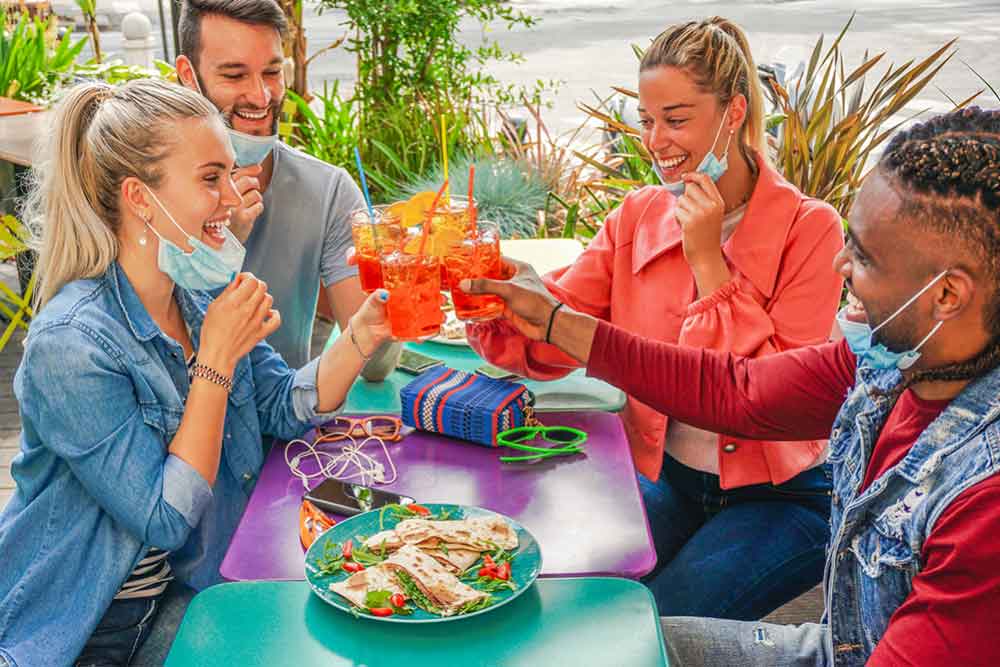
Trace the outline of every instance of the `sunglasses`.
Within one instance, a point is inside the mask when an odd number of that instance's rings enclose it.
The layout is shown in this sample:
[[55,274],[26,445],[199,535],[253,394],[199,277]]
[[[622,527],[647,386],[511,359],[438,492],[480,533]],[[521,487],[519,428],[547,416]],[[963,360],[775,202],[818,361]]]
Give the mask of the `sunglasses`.
[[333,442],[350,438],[376,437],[387,442],[396,442],[402,439],[401,431],[402,425],[400,418],[393,416],[372,416],[357,418],[338,416],[333,420],[322,425],[317,429],[318,437],[317,442]]
[[[589,437],[587,433],[575,428],[564,426],[520,426],[497,434],[497,446],[531,453],[526,455],[498,457],[501,462],[518,462],[577,454],[583,452],[583,445]],[[541,446],[525,444],[540,439],[552,446]]]

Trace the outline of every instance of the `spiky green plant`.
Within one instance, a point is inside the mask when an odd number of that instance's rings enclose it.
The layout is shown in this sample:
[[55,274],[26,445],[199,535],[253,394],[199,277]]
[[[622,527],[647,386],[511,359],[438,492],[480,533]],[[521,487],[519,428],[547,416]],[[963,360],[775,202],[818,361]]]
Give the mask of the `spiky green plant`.
[[[478,219],[492,221],[498,224],[503,238],[520,238],[535,237],[538,225],[538,212],[546,207],[548,187],[539,174],[524,164],[513,160],[490,157],[479,157],[472,160],[463,156],[450,161],[449,173],[450,189],[453,194],[465,194],[468,190],[468,178],[470,162],[475,164],[475,198],[478,205]],[[421,178],[409,183],[394,195],[401,200],[421,191],[436,191],[443,182],[443,174],[440,167],[435,167]]]

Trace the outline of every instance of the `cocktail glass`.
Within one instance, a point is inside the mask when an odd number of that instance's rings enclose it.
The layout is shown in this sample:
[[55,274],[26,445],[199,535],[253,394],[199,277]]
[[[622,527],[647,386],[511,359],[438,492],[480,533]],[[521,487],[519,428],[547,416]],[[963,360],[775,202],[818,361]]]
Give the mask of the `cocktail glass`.
[[350,215],[352,236],[358,263],[359,275],[362,290],[369,293],[384,286],[380,262],[380,253],[387,253],[395,250],[403,237],[403,228],[399,217],[389,212],[388,206],[380,205],[373,208],[375,216],[374,225],[367,208],[355,210]]
[[380,260],[384,288],[390,293],[387,307],[391,333],[395,339],[405,341],[418,341],[437,336],[445,317],[441,309],[441,271],[439,258],[429,253],[412,252],[413,243],[404,243],[397,249],[381,255]]
[[502,272],[499,241],[500,237],[498,226],[493,222],[483,221],[478,223],[475,230],[466,230],[464,236],[457,242],[451,244],[446,253],[444,259],[456,316],[461,321],[486,321],[500,316],[505,308],[501,298],[493,295],[471,295],[459,289],[458,285],[463,279],[481,278],[500,279]]

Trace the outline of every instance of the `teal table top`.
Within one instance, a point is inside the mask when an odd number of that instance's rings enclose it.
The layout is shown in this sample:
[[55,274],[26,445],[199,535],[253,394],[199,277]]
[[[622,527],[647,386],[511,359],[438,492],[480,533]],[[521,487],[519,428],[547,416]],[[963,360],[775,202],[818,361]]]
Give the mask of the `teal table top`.
[[[536,397],[535,411],[574,411],[578,412],[591,411],[619,412],[625,405],[625,393],[597,379],[586,377],[583,369],[578,369],[565,378],[546,382],[530,380],[521,380]],[[348,395],[344,411],[350,414],[394,414],[400,411],[399,391],[415,377],[396,369],[382,383],[371,383],[359,378]],[[406,344],[409,348],[440,360],[450,367],[465,371],[472,371],[486,363],[471,348],[432,342]],[[330,340],[340,334],[335,330]]]
[[166,663],[167,667],[214,666],[376,667],[386,665],[413,667],[499,667],[538,667],[542,665],[571,665],[575,667],[667,667],[661,629],[652,596],[643,585],[623,579],[603,578],[539,579],[530,591],[492,613],[451,622],[426,625],[390,624],[364,618],[356,618],[321,601],[304,582],[241,582],[210,587],[196,596],[187,610]]

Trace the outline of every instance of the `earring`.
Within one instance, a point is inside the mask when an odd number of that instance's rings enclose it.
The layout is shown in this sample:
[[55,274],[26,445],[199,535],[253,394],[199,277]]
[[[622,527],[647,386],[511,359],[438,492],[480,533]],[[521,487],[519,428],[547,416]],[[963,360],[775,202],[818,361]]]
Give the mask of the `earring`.
[[[144,247],[148,244],[147,229],[145,226],[142,233],[138,240],[139,245]],[[141,216],[144,223],[148,226],[151,221],[151,216]]]

